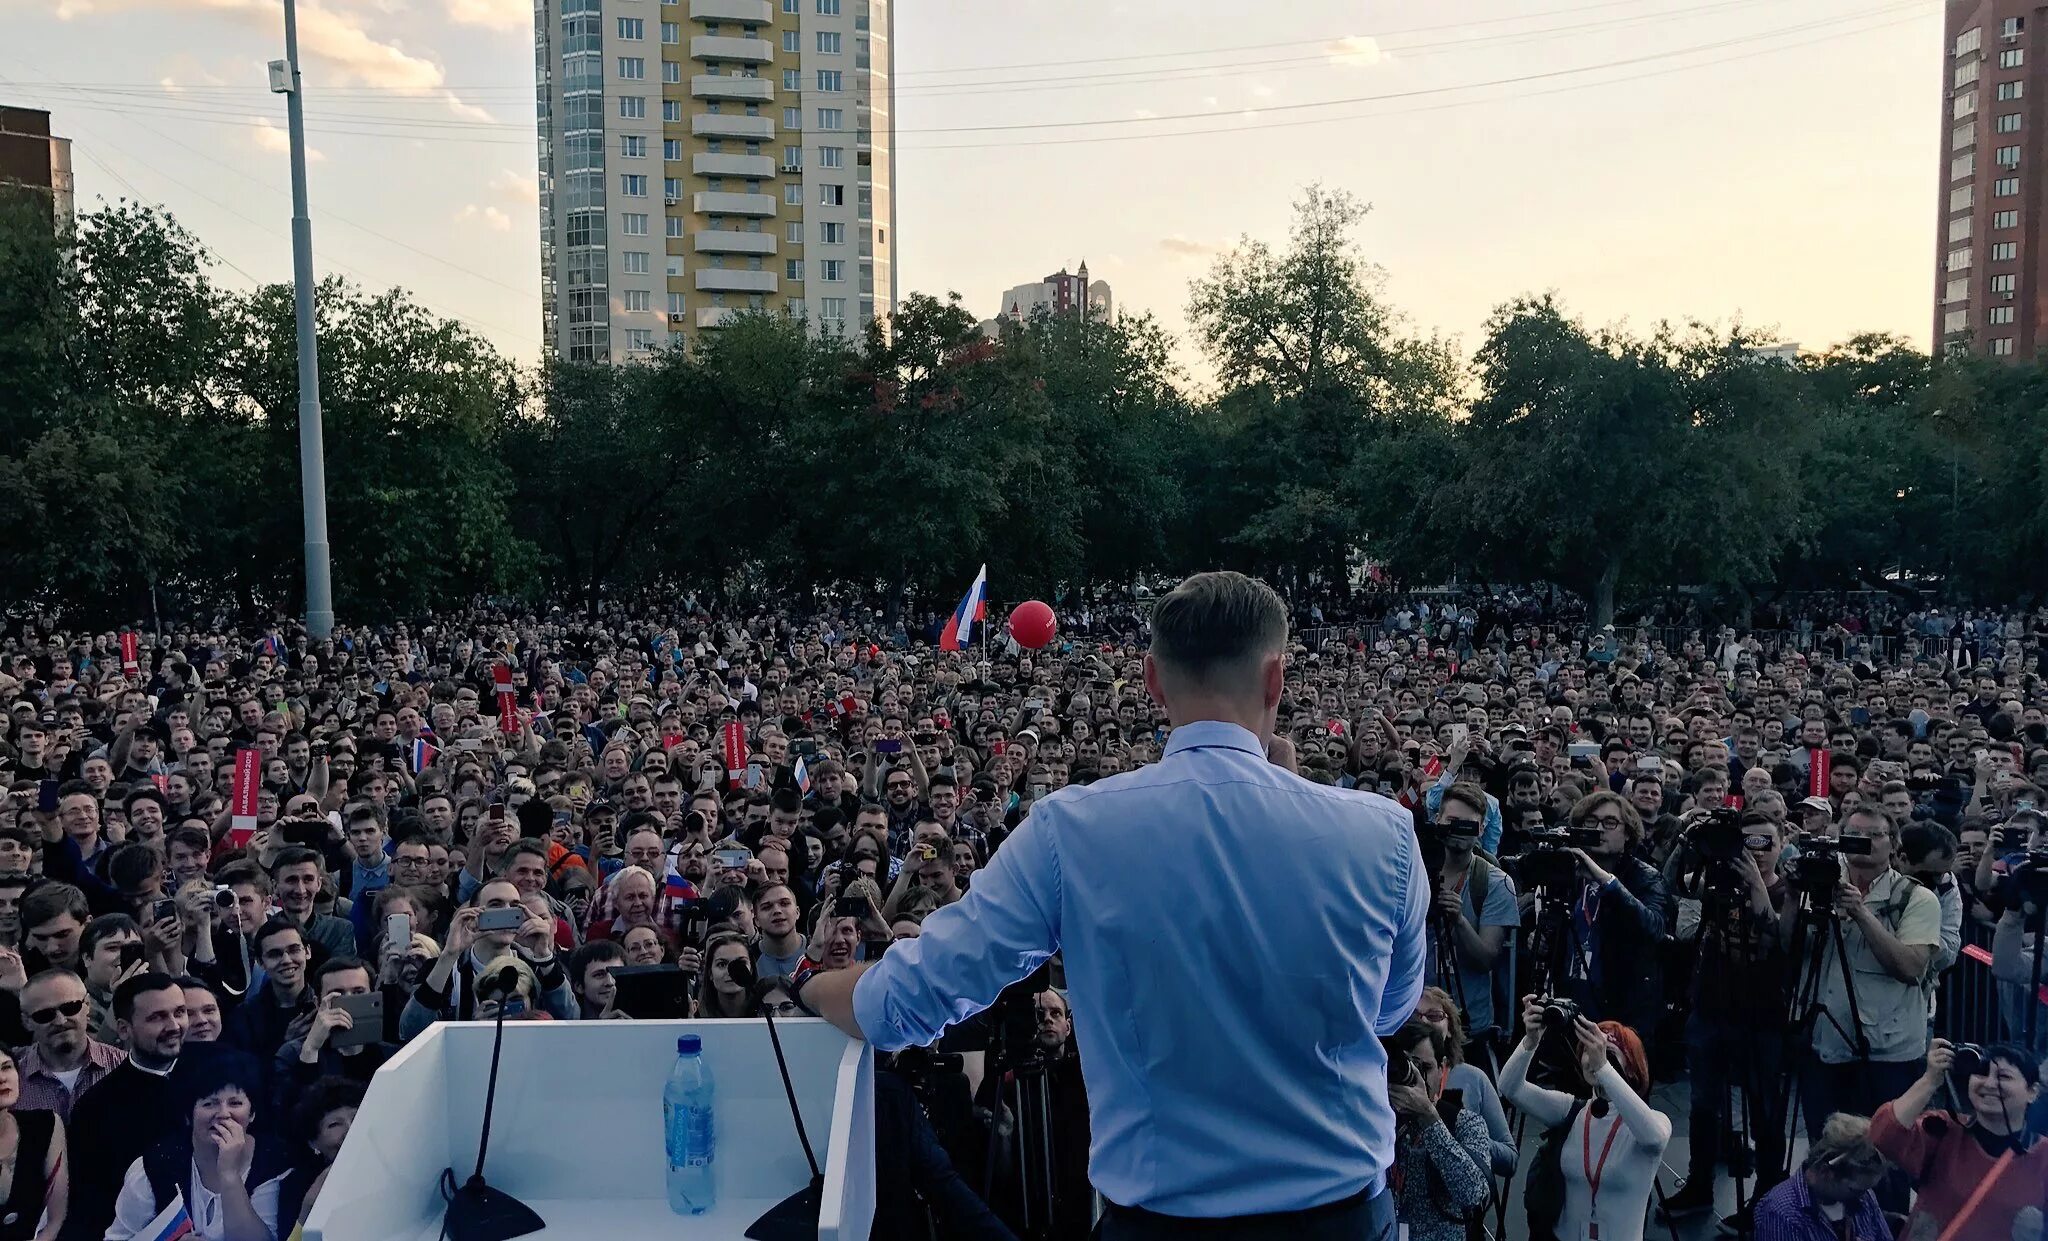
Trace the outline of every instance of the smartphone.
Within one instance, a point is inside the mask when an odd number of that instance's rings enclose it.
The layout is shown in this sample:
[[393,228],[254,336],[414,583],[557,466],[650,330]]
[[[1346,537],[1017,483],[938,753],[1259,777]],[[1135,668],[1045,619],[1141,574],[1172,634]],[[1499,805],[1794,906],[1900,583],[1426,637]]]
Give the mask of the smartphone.
[[144,945],[138,940],[122,944],[118,951],[119,968],[125,971],[142,962],[144,958]]
[[504,802],[494,802],[489,806],[488,819],[495,824],[507,822],[507,808]]
[[864,922],[872,913],[872,906],[867,897],[856,894],[840,896],[834,907],[834,916],[852,918]]
[[1644,755],[1637,760],[1636,767],[1638,771],[1662,773],[1663,769],[1662,760],[1652,755]]
[[743,849],[721,849],[713,854],[714,863],[718,868],[728,870],[745,870],[753,855]]
[[152,923],[159,922],[177,917],[178,912],[177,903],[173,898],[163,898],[155,901],[151,904],[150,919]]
[[565,809],[554,810],[552,821],[556,827],[567,826],[573,821],[573,811]]
[[463,751],[478,751],[481,747],[481,738],[462,738],[457,740],[456,745],[457,749]]
[[1567,755],[1572,766],[1582,768],[1588,766],[1593,758],[1597,757],[1599,752],[1599,743],[1590,741],[1571,742],[1567,748]]
[[45,814],[55,813],[58,807],[58,790],[60,782],[53,779],[46,779],[39,782],[37,807],[39,812]]
[[611,970],[616,986],[614,1004],[617,1010],[637,1019],[683,1019],[689,1016],[689,975],[678,966],[665,964],[645,966],[616,966]]
[[384,1036],[384,997],[381,991],[374,989],[363,994],[339,994],[332,997],[331,1002],[335,1007],[349,1013],[352,1020],[350,1028],[333,1030],[327,1044],[339,1050],[359,1047],[381,1042]]
[[1468,727],[1463,724],[1451,724],[1450,729],[1450,743],[1454,746],[1465,744],[1469,733]]
[[413,938],[412,919],[410,914],[400,913],[387,916],[385,930],[385,942],[410,947]]
[[700,900],[682,902],[682,914],[680,926],[680,940],[687,947],[700,948],[709,931],[710,913],[708,900]]
[[892,755],[901,753],[903,749],[903,742],[899,739],[885,739],[877,739],[874,747],[875,753]]
[[1007,747],[1007,741],[1000,739],[996,739],[991,742],[991,754],[997,756],[1003,755],[1006,751]]
[[282,822],[282,837],[288,845],[317,849],[321,847],[328,833],[327,824],[322,821],[295,819]]
[[515,931],[524,925],[529,915],[523,906],[516,905],[495,909],[480,910],[474,928],[481,933]]

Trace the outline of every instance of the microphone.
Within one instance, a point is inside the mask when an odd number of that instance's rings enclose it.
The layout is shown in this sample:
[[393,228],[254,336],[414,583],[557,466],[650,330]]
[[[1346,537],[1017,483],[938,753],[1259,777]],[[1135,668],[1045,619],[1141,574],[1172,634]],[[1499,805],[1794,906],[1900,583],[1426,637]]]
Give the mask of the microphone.
[[792,1241],[817,1237],[822,1201],[823,1178],[805,1128],[772,1014],[761,1004],[767,993],[783,986],[782,978],[758,979],[750,961],[743,958],[730,963],[728,977],[747,992],[750,1006],[764,1017],[799,1142],[812,1175],[808,1184],[761,1215],[743,1235],[751,1241]]
[[[442,1232],[447,1241],[503,1241],[541,1231],[546,1224],[532,1209],[508,1194],[487,1185],[483,1174],[491,1129],[502,1046],[505,1004],[501,999],[495,1022],[493,1049],[475,1173],[457,1189],[452,1168],[443,1170],[442,1191],[447,1203]],[[489,979],[472,985],[493,985],[502,994],[514,993],[521,974],[509,964]]]

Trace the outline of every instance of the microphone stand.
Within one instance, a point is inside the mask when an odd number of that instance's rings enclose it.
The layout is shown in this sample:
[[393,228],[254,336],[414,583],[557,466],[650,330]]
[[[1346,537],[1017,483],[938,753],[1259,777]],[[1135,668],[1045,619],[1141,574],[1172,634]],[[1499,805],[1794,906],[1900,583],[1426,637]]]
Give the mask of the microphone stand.
[[798,1139],[810,1171],[810,1180],[805,1186],[772,1207],[752,1224],[743,1235],[751,1241],[807,1241],[817,1236],[822,1204],[824,1180],[806,1131],[772,1013],[765,1006],[765,992],[754,975],[750,963],[734,962],[729,975],[735,981],[743,981],[754,1005],[766,1021],[771,1043]]
[[[503,1241],[541,1231],[546,1223],[530,1208],[512,1196],[487,1185],[483,1174],[492,1122],[506,1008],[501,1000],[495,1023],[494,1043],[475,1173],[457,1189],[452,1169],[443,1170],[443,1193],[447,1203],[442,1232],[445,1241]],[[511,992],[517,985],[517,973],[509,967],[498,976],[501,993]]]

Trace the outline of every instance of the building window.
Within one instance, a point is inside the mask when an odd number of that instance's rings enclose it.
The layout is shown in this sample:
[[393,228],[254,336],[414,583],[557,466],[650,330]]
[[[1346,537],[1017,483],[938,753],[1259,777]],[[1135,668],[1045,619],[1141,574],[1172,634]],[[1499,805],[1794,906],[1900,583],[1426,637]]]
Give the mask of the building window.
[[1945,312],[1943,329],[1945,334],[1956,334],[1967,330],[1968,309],[1958,309]]
[[800,259],[791,259],[786,261],[785,268],[785,278],[791,281],[804,281],[804,262]]
[[784,171],[799,171],[802,166],[802,147],[786,146],[783,151],[782,160],[782,167]]
[[836,16],[841,14],[841,0],[816,0],[816,13],[820,15]]
[[623,80],[641,80],[645,78],[645,59],[638,57],[620,57],[617,61],[617,77]]
[[819,148],[820,166],[826,168],[844,168],[844,148],[827,146]]
[[667,201],[672,203],[680,201],[683,193],[682,182],[680,178],[664,178],[664,196]]
[[843,328],[846,311],[846,299],[842,297],[838,298],[819,298],[820,318],[825,324]]
[[624,274],[647,274],[650,270],[650,254],[646,251],[629,251],[621,253],[622,264],[621,269]]
[[2000,52],[1998,64],[2001,69],[2009,69],[2021,67],[2024,63],[2024,49],[2012,48]]
[[679,84],[682,80],[682,67],[680,63],[675,61],[663,61],[662,66],[662,73],[663,81],[668,84]]
[[1996,154],[1996,163],[2002,167],[2013,168],[2019,166],[2020,160],[2020,147],[2016,145],[1998,147]]
[[2013,306],[1997,306],[1990,309],[1987,321],[1992,325],[2008,325],[2015,322],[2016,310]]
[[1996,86],[1996,100],[2001,101],[2010,101],[2024,98],[2024,80],[2015,80],[2000,83]]
[[648,213],[623,213],[621,219],[621,230],[623,235],[632,236],[645,236],[648,231],[649,217]]
[[792,182],[784,186],[784,201],[786,205],[802,206],[802,186],[800,182]]
[[1948,252],[1946,260],[1946,270],[1952,273],[1967,270],[1972,266],[1972,251],[1967,248],[1959,248]]
[[2016,292],[2017,275],[2013,273],[1992,275],[1989,287],[1992,293],[2011,293]]
[[801,7],[800,0],[782,0],[781,11],[790,14],[795,14],[800,12]]
[[2022,125],[2022,115],[2016,112],[2001,115],[1997,118],[1995,128],[1998,133],[2009,133],[2018,132]]
[[832,282],[843,281],[845,277],[845,269],[846,265],[844,260],[823,260],[822,265],[822,277],[825,281]]
[[818,53],[835,55],[842,53],[842,36],[839,32],[827,31],[819,31],[816,37],[816,49]]
[[620,155],[625,158],[645,158],[647,151],[647,138],[643,135],[624,134],[620,136]]
[[2018,178],[2001,178],[1994,181],[1993,197],[2017,196],[2020,191],[2020,182]]
[[624,334],[626,338],[626,348],[629,353],[645,353],[654,351],[654,333],[652,329],[626,329]]
[[1946,282],[1943,302],[1947,304],[1965,301],[1968,297],[1968,278],[1950,279]]
[[661,42],[666,45],[675,45],[680,43],[680,28],[678,23],[663,21],[660,25]]
[[1992,217],[1992,228],[1997,229],[2015,228],[2018,224],[2018,212],[2014,209],[1995,212]]
[[1952,86],[1959,89],[1975,82],[1979,79],[1982,61],[1974,58],[1956,66],[1953,76]]
[[640,41],[644,40],[645,19],[636,17],[619,17],[617,21],[618,36],[621,40],[632,41]]
[[666,273],[669,278],[681,278],[684,273],[683,268],[684,264],[683,257],[679,255],[666,255]]
[[683,121],[682,100],[664,100],[662,104],[662,121],[669,123],[679,123]]
[[784,30],[782,34],[781,44],[783,53],[797,54],[801,51],[800,32],[796,30]]
[[820,193],[819,201],[821,205],[830,206],[844,206],[845,202],[844,186],[840,184],[823,183],[819,185]]
[[816,90],[825,93],[836,93],[842,91],[843,75],[842,71],[834,70],[818,70],[816,77]]
[[668,161],[680,161],[683,157],[682,146],[679,139],[663,139],[663,160]]
[[642,96],[626,95],[621,95],[618,100],[619,106],[619,116],[623,119],[646,119],[646,98]]
[[2016,16],[2011,16],[2003,19],[2001,26],[2001,36],[2007,39],[2017,38],[2024,29],[2024,18]]
[[667,293],[667,313],[672,317],[684,314],[686,307],[686,296],[683,292],[671,291]]
[[1951,174],[1951,181],[1966,179],[1974,175],[1974,151],[1956,156],[1952,161]]
[[671,239],[679,239],[684,236],[683,219],[679,216],[666,216],[665,221],[665,227],[666,236]]
[[1977,92],[1972,91],[1957,95],[1954,103],[1953,114],[1954,119],[1960,120],[1966,117],[1973,115],[1977,108],[1978,98]]
[[1996,242],[1991,247],[1990,257],[1992,261],[2011,261],[2017,259],[2017,242]]
[[625,290],[623,294],[623,308],[626,313],[642,313],[651,311],[651,290]]
[[819,108],[817,112],[817,127],[822,130],[841,130],[843,126],[843,110],[836,108]]
[[784,107],[783,112],[783,128],[791,130],[802,130],[802,109],[798,107]]
[[1975,122],[1968,122],[1957,126],[1952,131],[1952,150],[1960,150],[1973,146],[1975,141]]
[[1990,341],[1990,353],[1994,356],[2011,356],[2014,352],[2014,339],[2009,337],[1995,338]]
[[782,71],[782,90],[794,92],[801,90],[800,70],[787,68]]
[[1948,240],[1952,243],[1969,239],[1973,231],[1973,217],[1965,215],[1950,220],[1948,231],[1949,235]]
[[648,178],[645,174],[621,174],[621,193],[629,197],[643,197],[647,196]]
[[838,222],[826,222],[821,225],[821,242],[825,244],[843,244],[846,239],[846,224]]
[[1957,36],[1954,46],[1954,55],[1959,58],[1981,49],[1982,40],[1982,27],[1972,27]]
[[1952,188],[1950,193],[1949,210],[1953,212],[1969,210],[1973,206],[1974,200],[1974,186],[1966,184]]

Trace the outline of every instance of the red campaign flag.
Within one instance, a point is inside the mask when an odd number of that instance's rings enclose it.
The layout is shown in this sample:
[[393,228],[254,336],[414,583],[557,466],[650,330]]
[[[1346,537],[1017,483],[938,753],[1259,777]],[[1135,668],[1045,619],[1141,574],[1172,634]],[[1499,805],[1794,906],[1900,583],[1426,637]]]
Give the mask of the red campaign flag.
[[1443,767],[1442,757],[1435,755],[1431,755],[1424,764],[1423,771],[1426,777],[1434,779],[1441,775]]
[[227,838],[230,848],[246,848],[257,826],[258,797],[260,776],[260,754],[256,749],[244,747],[236,750],[230,803],[231,823]]
[[123,673],[132,676],[139,672],[139,647],[137,635],[132,631],[124,631],[119,635],[120,653]]
[[150,777],[152,782],[159,792],[167,795],[168,789],[168,778],[167,774],[154,774]]
[[723,725],[723,755],[730,787],[739,788],[747,776],[748,752],[744,728],[740,722],[734,721]]
[[509,665],[501,663],[493,667],[493,680],[496,688],[501,732],[508,735],[515,734],[520,730],[515,695],[512,683],[512,671]]
[[1809,751],[1809,796],[1826,798],[1830,795],[1831,753],[1824,748],[1816,748]]
[[664,751],[671,751],[686,739],[682,734],[669,733],[662,735],[661,744]]

